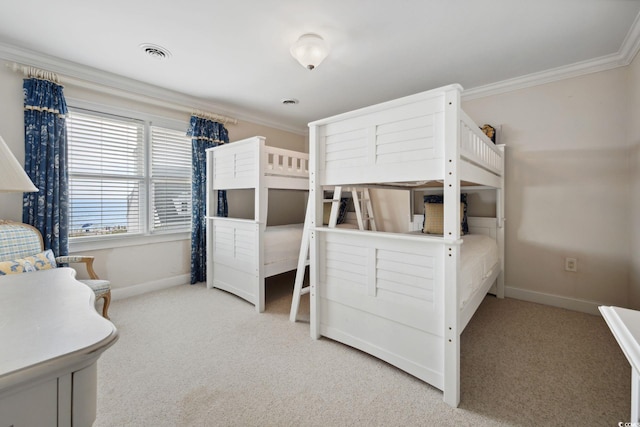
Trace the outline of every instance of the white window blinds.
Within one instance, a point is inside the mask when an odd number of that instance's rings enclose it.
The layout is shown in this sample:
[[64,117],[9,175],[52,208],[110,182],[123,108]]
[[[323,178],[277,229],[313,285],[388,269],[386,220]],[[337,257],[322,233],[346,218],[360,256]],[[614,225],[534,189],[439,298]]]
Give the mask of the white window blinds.
[[151,216],[150,227],[152,231],[186,230],[190,228],[191,220],[191,140],[182,132],[151,126]]
[[73,109],[68,116],[67,125],[70,201],[70,238],[100,238],[106,236],[140,234],[185,232],[191,229],[191,140],[184,132],[151,125],[145,121],[104,114],[85,110]]
[[144,122],[94,114],[75,112],[69,114],[67,121],[70,207],[70,237],[139,233],[143,230],[142,215],[145,195],[144,186]]

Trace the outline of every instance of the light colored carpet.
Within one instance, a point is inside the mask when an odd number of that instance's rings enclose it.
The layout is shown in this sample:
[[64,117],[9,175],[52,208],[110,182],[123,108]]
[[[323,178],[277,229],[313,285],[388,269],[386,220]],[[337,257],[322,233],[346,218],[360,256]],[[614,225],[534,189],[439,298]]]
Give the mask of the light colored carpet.
[[461,382],[461,404],[456,410],[443,403],[441,392],[396,368],[366,354],[325,338],[313,341],[309,336],[308,297],[302,300],[303,322],[288,322],[293,275],[289,273],[268,280],[266,313],[258,314],[250,304],[221,290],[208,290],[202,285],[184,285],[111,303],[110,315],[120,334],[120,340],[103,354],[98,364],[98,410],[95,426],[490,426],[496,425],[613,426],[630,417],[630,367],[601,317],[509,299],[487,297],[462,335]]

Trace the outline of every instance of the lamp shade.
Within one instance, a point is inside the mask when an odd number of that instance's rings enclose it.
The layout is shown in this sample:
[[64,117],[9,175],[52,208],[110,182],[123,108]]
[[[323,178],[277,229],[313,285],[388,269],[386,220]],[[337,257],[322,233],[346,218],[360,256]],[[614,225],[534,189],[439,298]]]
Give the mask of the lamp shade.
[[311,71],[320,64],[327,56],[329,52],[328,47],[323,38],[315,34],[304,34],[290,48],[291,55],[303,66]]
[[0,135],[0,192],[35,192],[39,191],[32,182],[20,164],[12,153],[2,137]]

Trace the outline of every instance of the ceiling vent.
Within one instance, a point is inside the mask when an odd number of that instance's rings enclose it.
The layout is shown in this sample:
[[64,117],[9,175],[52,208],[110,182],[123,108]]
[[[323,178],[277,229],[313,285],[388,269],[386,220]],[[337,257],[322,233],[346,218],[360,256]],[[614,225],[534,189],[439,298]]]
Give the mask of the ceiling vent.
[[152,44],[145,43],[138,46],[150,57],[157,60],[163,60],[171,57],[171,53],[166,49],[160,46]]
[[293,98],[290,98],[286,99],[282,99],[281,102],[284,105],[294,105],[299,103],[299,100]]

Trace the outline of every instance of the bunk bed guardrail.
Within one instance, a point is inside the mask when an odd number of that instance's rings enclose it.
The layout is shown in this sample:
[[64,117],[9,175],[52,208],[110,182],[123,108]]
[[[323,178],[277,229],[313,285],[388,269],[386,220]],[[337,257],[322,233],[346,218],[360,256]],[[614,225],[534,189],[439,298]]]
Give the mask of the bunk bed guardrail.
[[502,175],[502,153],[490,139],[480,130],[469,116],[464,111],[460,110],[460,154],[461,158],[468,160],[496,175]]
[[307,179],[309,172],[309,157],[307,153],[303,153],[269,146],[265,146],[264,152],[266,165],[266,172],[280,175],[301,177]]

